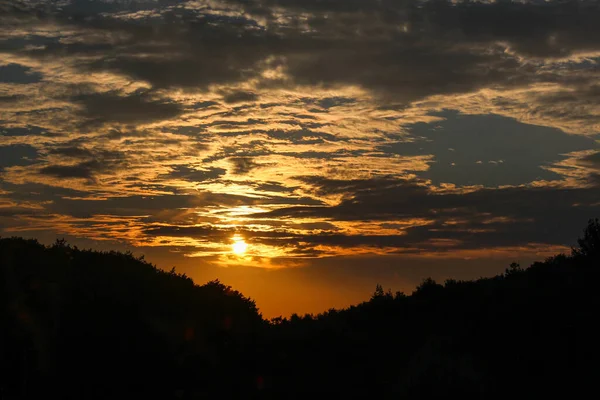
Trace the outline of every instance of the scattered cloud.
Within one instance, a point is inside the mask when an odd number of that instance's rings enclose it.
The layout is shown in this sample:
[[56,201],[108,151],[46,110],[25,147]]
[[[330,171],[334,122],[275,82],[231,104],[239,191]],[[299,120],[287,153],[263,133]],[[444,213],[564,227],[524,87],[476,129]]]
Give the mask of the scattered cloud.
[[[566,248],[573,239],[573,230],[599,211],[600,53],[600,5],[599,1],[462,1],[332,0],[60,1],[30,0],[0,3],[0,233],[51,232],[205,257],[218,265],[291,263],[296,260],[375,255],[422,257],[472,257],[480,249],[504,254],[511,248],[532,255],[535,247]],[[241,234],[249,244],[248,259],[231,259],[230,238]]]

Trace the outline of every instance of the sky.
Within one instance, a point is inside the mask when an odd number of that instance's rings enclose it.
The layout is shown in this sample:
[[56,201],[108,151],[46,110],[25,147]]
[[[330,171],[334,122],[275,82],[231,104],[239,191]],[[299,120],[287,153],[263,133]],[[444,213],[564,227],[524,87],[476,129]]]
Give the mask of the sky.
[[216,278],[255,299],[265,317],[327,310],[367,300],[377,284],[408,293],[426,277],[468,279],[499,274],[514,260],[524,265],[569,250],[590,218],[600,215],[600,1],[547,0],[495,1],[395,0],[0,0],[0,236],[34,237],[47,244],[61,237],[82,248],[129,250],[166,270],[174,266],[200,284]]

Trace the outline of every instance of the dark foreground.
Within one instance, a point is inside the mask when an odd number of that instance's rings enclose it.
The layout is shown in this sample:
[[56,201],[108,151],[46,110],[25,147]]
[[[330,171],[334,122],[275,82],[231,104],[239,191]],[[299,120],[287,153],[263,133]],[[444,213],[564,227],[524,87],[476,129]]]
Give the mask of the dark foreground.
[[600,330],[598,322],[600,299],[600,234],[598,221],[591,221],[573,254],[559,255],[524,270],[513,264],[502,276],[466,282],[448,281],[443,285],[427,280],[411,295],[386,293],[379,286],[370,301],[350,308],[319,315],[264,321],[252,300],[216,281],[198,287],[184,275],[163,271],[129,254],[80,250],[60,242],[47,248],[34,241],[15,238],[0,240],[0,399],[252,399],[361,398],[368,399],[489,398],[563,396],[570,398],[597,396],[600,367]]

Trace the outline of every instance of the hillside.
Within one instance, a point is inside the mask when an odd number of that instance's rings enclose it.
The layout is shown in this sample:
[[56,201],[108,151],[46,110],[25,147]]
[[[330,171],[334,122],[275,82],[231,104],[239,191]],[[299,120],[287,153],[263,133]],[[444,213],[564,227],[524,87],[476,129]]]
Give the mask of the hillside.
[[264,323],[253,301],[217,281],[198,286],[185,276],[160,270],[148,263],[131,255],[114,252],[104,253],[73,248],[60,241],[52,247],[44,247],[35,241],[15,238],[0,240],[2,338],[1,342],[3,393],[38,398],[43,394],[56,393],[62,398],[112,398],[127,394],[155,398],[168,398],[175,393],[184,392],[190,385],[205,388],[199,391],[208,395],[216,386],[247,389],[240,383],[254,372],[250,364],[230,363],[230,359],[255,358],[245,351],[253,350],[255,337]]
[[597,219],[590,222],[573,254],[556,256],[525,269],[513,263],[503,275],[472,281],[447,281],[443,285],[427,279],[410,295],[386,292],[379,285],[370,300],[344,310],[331,310],[315,317],[311,315],[264,321],[253,301],[217,281],[197,286],[185,275],[164,271],[129,254],[76,249],[60,241],[48,248],[35,241],[16,238],[0,239],[0,358],[0,398],[112,399],[117,398],[243,398],[288,399],[324,395],[333,398],[399,398],[418,399],[457,396],[464,398],[495,398],[558,395],[573,397],[595,388],[599,350],[596,318],[600,304],[600,225]]

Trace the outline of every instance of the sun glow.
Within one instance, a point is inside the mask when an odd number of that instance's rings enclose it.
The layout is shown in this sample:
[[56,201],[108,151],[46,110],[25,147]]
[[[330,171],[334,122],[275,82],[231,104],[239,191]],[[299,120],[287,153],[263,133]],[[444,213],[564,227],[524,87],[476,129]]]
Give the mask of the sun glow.
[[247,251],[248,245],[241,236],[237,235],[236,234],[233,238],[234,243],[232,245],[232,250],[234,254],[238,255],[242,255]]

